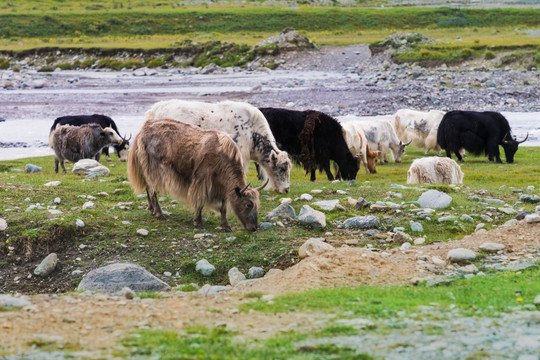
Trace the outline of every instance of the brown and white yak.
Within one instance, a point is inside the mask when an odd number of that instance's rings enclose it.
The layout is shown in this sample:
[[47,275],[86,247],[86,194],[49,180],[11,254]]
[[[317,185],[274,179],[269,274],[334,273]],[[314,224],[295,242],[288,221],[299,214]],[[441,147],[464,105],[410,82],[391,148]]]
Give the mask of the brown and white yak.
[[435,150],[440,157],[441,150],[437,142],[437,133],[439,125],[445,113],[438,110],[431,110],[427,112],[405,109],[399,109],[392,118],[392,124],[399,139],[404,142],[411,142],[411,145],[415,147],[424,148],[424,155],[428,156],[431,149]]
[[[368,144],[367,139],[363,130],[360,126],[354,122],[341,122],[343,130],[344,138],[352,154],[358,156],[359,160],[365,168],[366,174],[372,173],[376,173],[376,168],[377,158],[379,154],[379,151],[371,151]],[[346,116],[336,118],[340,121],[347,118]]]
[[290,177],[291,163],[286,152],[279,149],[264,115],[256,108],[249,104],[241,102],[226,101],[214,104],[194,101],[168,100],[156,103],[145,113],[145,121],[168,118],[195,125],[204,129],[213,129],[222,131],[229,135],[239,147],[243,158],[244,173],[247,173],[250,159],[261,166],[264,172],[264,177],[269,179],[270,186],[278,193],[288,193],[290,186]]
[[267,183],[256,189],[245,183],[242,155],[238,147],[228,135],[220,131],[200,129],[196,126],[169,119],[159,119],[145,122],[133,141],[128,158],[128,175],[130,183],[135,192],[139,193],[146,189],[150,213],[159,218],[165,218],[157,200],[157,193],[169,194],[173,198],[186,201],[187,205],[195,209],[194,226],[202,228],[202,209],[207,205],[221,212],[221,227],[226,231],[232,231],[227,219],[226,214],[228,203],[246,230],[256,231],[259,203],[259,192]]
[[65,160],[76,162],[82,159],[91,159],[95,158],[98,160],[102,149],[109,146],[122,144],[125,141],[117,134],[115,130],[109,127],[103,128],[97,124],[89,124],[80,126],[62,125],[57,125],[56,129],[50,134],[49,142],[51,147],[55,153],[55,171],[57,174],[59,162],[65,174],[66,172],[64,165]]

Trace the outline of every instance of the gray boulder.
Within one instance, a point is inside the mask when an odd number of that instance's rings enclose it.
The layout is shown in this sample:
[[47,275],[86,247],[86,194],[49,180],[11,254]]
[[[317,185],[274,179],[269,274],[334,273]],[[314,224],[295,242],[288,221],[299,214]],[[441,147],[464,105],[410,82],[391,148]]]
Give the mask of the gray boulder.
[[443,192],[435,190],[428,190],[419,197],[418,202],[421,206],[425,208],[442,209],[448,207],[452,201],[452,197]]
[[485,252],[494,253],[505,249],[506,247],[504,244],[491,242],[487,242],[482,244],[479,246],[479,249]]
[[139,265],[128,263],[116,263],[100,268],[91,271],[84,276],[77,289],[83,291],[88,290],[109,293],[116,293],[122,291],[123,287],[128,287],[134,291],[138,292],[147,291],[161,291],[170,290],[170,286],[156,277]]
[[534,268],[538,268],[538,266],[535,262],[526,260],[517,260],[510,262],[506,267],[507,270],[515,272],[520,271],[527,269]]
[[324,228],[326,225],[326,218],[325,214],[319,211],[315,210],[308,205],[304,205],[301,209],[298,218],[299,222],[304,225],[310,226],[314,228]]
[[211,286],[207,284],[200,289],[198,291],[199,294],[207,295],[217,295],[222,292],[230,290],[232,288],[229,286],[225,286],[219,285]]
[[535,195],[530,195],[524,194],[520,196],[520,201],[522,201],[528,203],[536,203],[540,202],[540,197],[539,197]]
[[245,276],[242,272],[241,273],[237,267],[232,267],[228,272],[229,281],[232,286],[235,286],[240,282],[247,279],[246,278]]
[[251,279],[259,278],[263,276],[264,275],[264,271],[263,268],[259,267],[251,267],[248,272],[248,277]]
[[74,174],[82,175],[86,175],[95,174],[98,176],[110,176],[110,170],[106,167],[102,165],[94,159],[82,159],[75,163],[72,170]]
[[318,201],[311,204],[327,211],[331,211],[335,209],[339,204],[339,200],[325,200],[321,201]]
[[451,262],[458,263],[468,262],[474,260],[476,257],[476,253],[473,251],[469,249],[461,248],[457,248],[449,251],[447,255],[447,259]]
[[52,253],[45,257],[42,261],[39,265],[38,265],[34,271],[34,274],[38,276],[44,277],[48,276],[51,272],[53,272],[56,267],[58,260],[57,254],[53,253]]
[[262,48],[269,48],[276,47],[280,50],[285,51],[291,51],[300,49],[305,48],[314,48],[315,46],[311,40],[306,37],[299,34],[295,29],[285,28],[281,33],[275,36],[266,39],[260,43],[255,46],[255,49]]
[[205,259],[202,259],[196,263],[196,271],[200,273],[204,276],[210,276],[215,271],[215,267],[211,264]]
[[25,169],[27,173],[36,173],[43,172],[43,169],[40,167],[36,165],[32,164],[26,164]]
[[264,220],[271,220],[276,218],[289,219],[296,219],[296,214],[294,208],[290,205],[289,204],[283,203],[269,213],[264,217]]
[[21,308],[30,305],[30,303],[27,299],[19,297],[15,297],[8,295],[0,295],[0,307],[4,307]]
[[363,229],[370,228],[377,228],[380,224],[380,219],[376,216],[372,215],[368,215],[366,216],[359,216],[351,218],[345,220],[344,224],[346,228],[350,228],[351,227]]

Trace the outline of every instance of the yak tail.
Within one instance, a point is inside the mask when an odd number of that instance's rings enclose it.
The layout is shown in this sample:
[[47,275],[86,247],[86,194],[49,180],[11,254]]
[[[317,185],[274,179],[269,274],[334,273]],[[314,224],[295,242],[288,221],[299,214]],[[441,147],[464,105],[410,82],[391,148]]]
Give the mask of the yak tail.
[[132,146],[131,151],[129,151],[127,167],[128,177],[131,186],[136,193],[141,193],[145,189],[147,185],[144,176],[140,161],[146,157],[146,153],[139,141],[139,136],[136,136],[133,142]]

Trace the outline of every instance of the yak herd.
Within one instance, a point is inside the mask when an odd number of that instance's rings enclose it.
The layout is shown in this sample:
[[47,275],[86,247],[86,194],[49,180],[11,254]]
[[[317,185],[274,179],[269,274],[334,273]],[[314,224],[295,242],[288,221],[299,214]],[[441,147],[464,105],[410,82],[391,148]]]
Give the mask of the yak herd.
[[[113,145],[121,161],[127,161],[128,178],[135,192],[146,190],[149,212],[158,219],[164,217],[158,202],[158,193],[167,194],[176,199],[180,199],[195,210],[194,225],[202,229],[202,209],[207,206],[220,211],[222,230],[232,231],[226,216],[227,207],[231,208],[246,230],[256,231],[259,202],[259,191],[267,185],[279,193],[289,193],[290,185],[291,160],[303,166],[312,181],[316,180],[316,171],[325,172],[328,179],[354,180],[360,167],[364,166],[366,173],[375,173],[377,161],[381,164],[388,163],[387,151],[395,162],[400,162],[406,146],[423,147],[427,156],[432,149],[440,156],[443,148],[448,158],[428,157],[414,160],[407,174],[407,182],[412,184],[429,183],[462,183],[463,173],[458,165],[451,157],[453,153],[462,162],[465,150],[475,155],[486,154],[490,160],[500,162],[499,145],[503,147],[507,162],[512,163],[519,144],[526,140],[517,141],[513,136],[508,121],[498,112],[450,111],[446,113],[434,110],[427,112],[398,110],[391,120],[366,121],[352,115],[335,118],[322,112],[312,110],[300,111],[277,108],[257,108],[247,103],[227,101],[213,104],[193,101],[169,100],[156,103],[145,113],[143,126],[129,145],[130,138],[120,136],[117,126],[111,118],[103,115],[64,116],[56,119],[50,131],[49,142],[55,153],[55,172],[65,160],[75,162],[83,158],[99,158],[102,151],[108,157],[108,147]],[[260,178],[266,180],[262,186],[255,188],[245,181],[250,160],[254,161]],[[331,162],[334,163],[335,176],[332,172]]]

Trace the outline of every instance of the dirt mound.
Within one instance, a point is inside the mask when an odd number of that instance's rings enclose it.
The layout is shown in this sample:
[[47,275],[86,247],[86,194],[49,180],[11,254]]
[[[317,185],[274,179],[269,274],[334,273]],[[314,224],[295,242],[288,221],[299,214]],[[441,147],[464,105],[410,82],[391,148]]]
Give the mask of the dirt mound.
[[275,36],[268,38],[255,46],[255,49],[262,48],[272,48],[277,47],[281,51],[291,51],[303,49],[316,48],[315,44],[311,40],[304,36],[299,34],[295,29],[286,28],[279,34]]

